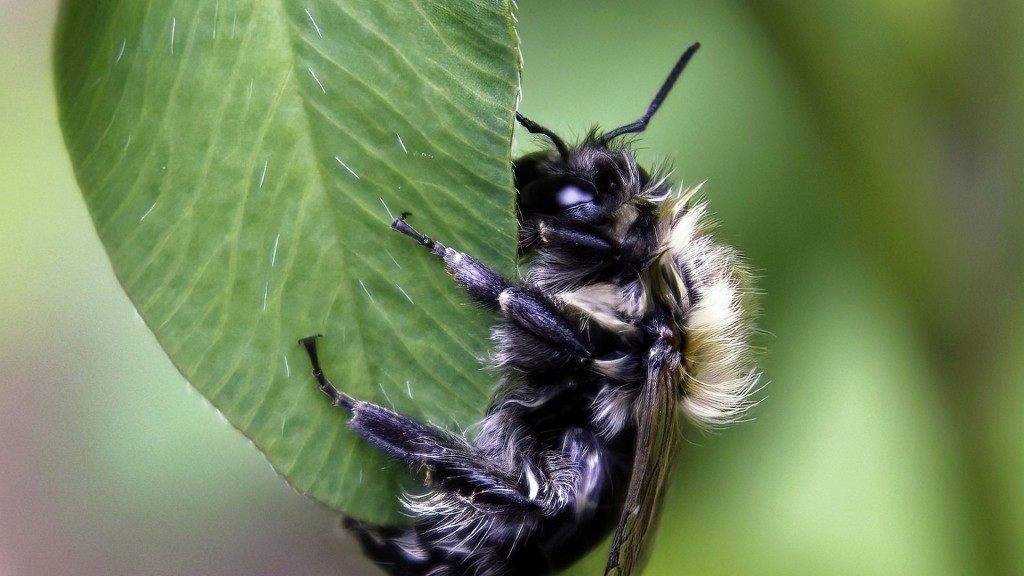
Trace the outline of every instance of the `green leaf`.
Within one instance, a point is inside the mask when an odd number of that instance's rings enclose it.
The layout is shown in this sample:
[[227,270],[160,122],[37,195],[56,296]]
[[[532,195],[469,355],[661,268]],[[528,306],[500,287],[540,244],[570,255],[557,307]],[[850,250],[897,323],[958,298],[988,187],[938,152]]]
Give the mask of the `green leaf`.
[[504,0],[458,2],[353,0],[346,2],[245,0],[234,2],[70,0],[63,4],[55,55],[59,107],[66,143],[86,202],[121,283],[181,373],[264,452],[272,465],[300,490],[348,514],[376,521],[399,521],[396,493],[410,475],[404,466],[392,464],[346,429],[347,414],[331,407],[317,389],[297,338],[322,332],[321,357],[334,382],[355,397],[391,406],[409,416],[446,426],[466,427],[482,415],[492,377],[477,364],[488,348],[487,328],[494,318],[470,304],[437,261],[414,242],[389,230],[391,213],[409,211],[417,228],[511,274],[515,243],[509,155],[518,66],[509,6]]

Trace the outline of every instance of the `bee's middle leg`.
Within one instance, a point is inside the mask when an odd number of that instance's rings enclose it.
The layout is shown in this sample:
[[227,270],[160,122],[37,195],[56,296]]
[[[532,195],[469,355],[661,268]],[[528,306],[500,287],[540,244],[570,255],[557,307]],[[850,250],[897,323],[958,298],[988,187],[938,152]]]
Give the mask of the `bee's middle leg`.
[[520,485],[519,479],[504,472],[465,439],[432,426],[425,425],[391,410],[369,402],[359,401],[338,390],[324,374],[319,362],[316,343],[317,335],[300,340],[310,357],[314,374],[322,390],[331,398],[333,405],[348,409],[352,414],[349,427],[377,449],[416,468],[426,468],[429,472],[429,482],[446,490],[475,495],[490,502],[528,509],[539,506]]

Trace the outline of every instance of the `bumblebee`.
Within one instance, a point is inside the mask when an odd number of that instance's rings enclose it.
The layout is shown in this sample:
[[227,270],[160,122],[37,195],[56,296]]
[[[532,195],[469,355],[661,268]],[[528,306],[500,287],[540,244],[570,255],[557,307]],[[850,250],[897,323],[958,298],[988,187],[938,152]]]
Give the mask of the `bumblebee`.
[[640,120],[604,133],[594,131],[572,146],[548,129],[516,113],[516,119],[527,131],[547,138],[552,146],[514,161],[520,258],[530,266],[522,281],[508,280],[471,256],[433,240],[412,227],[404,214],[391,225],[441,259],[457,283],[480,305],[499,312],[503,320],[493,328],[494,364],[501,376],[477,433],[471,438],[418,422],[377,405],[357,400],[335,387],[321,370],[314,336],[302,339],[322,391],[350,414],[349,426],[377,449],[426,473],[423,492],[404,497],[412,526],[380,526],[346,518],[345,525],[358,537],[366,554],[392,575],[471,576],[542,575],[566,568],[614,532],[605,574],[628,575],[639,570],[685,421],[707,428],[743,419],[759,376],[750,359],[750,277],[737,250],[714,242],[704,203],[694,201],[699,189],[673,191],[665,177],[642,170],[622,136],[642,132],[699,46],[687,48]]

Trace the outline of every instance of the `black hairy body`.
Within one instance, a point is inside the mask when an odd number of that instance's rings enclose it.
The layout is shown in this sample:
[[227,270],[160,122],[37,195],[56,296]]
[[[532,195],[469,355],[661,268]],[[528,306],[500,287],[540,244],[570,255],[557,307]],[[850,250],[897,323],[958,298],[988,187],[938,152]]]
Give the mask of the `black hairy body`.
[[492,330],[496,347],[493,362],[502,375],[488,409],[472,439],[417,422],[379,406],[354,400],[333,386],[321,372],[313,337],[304,340],[322,390],[352,414],[350,426],[377,448],[426,472],[425,491],[405,498],[414,522],[410,527],[387,527],[346,520],[369,556],[394,575],[542,575],[567,567],[614,531],[607,572],[626,575],[638,567],[685,419],[704,425],[724,424],[742,417],[758,375],[748,364],[747,278],[736,251],[713,242],[702,204],[690,205],[696,190],[674,192],[662,177],[652,176],[638,166],[629,147],[612,142],[622,134],[642,131],[697,46],[683,56],[642,120],[602,135],[594,131],[576,146],[569,146],[545,128],[517,115],[522,126],[551,140],[552,149],[525,156],[514,163],[519,223],[519,252],[530,268],[521,282],[508,281],[474,258],[425,237],[400,217],[391,227],[415,240],[442,259],[454,278],[478,304],[501,312],[503,321]]

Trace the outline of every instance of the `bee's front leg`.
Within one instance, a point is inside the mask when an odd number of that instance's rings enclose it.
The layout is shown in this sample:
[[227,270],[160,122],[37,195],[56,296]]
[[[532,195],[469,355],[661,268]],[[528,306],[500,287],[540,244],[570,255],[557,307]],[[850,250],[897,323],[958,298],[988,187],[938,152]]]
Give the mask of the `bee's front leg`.
[[556,352],[568,352],[582,359],[589,358],[592,354],[589,345],[579,336],[579,331],[548,298],[531,286],[512,283],[487,266],[471,256],[445,246],[418,232],[404,220],[409,214],[404,214],[392,223],[392,228],[412,238],[443,260],[455,280],[480,304],[491,309],[500,309],[508,319],[550,346],[554,347]]
[[405,213],[392,222],[392,229],[412,238],[444,261],[449,271],[458,283],[481,305],[491,309],[496,309],[500,306],[498,301],[502,292],[511,286],[510,282],[481,262],[469,255],[445,246],[420,233],[410,226],[405,220],[410,214]]

